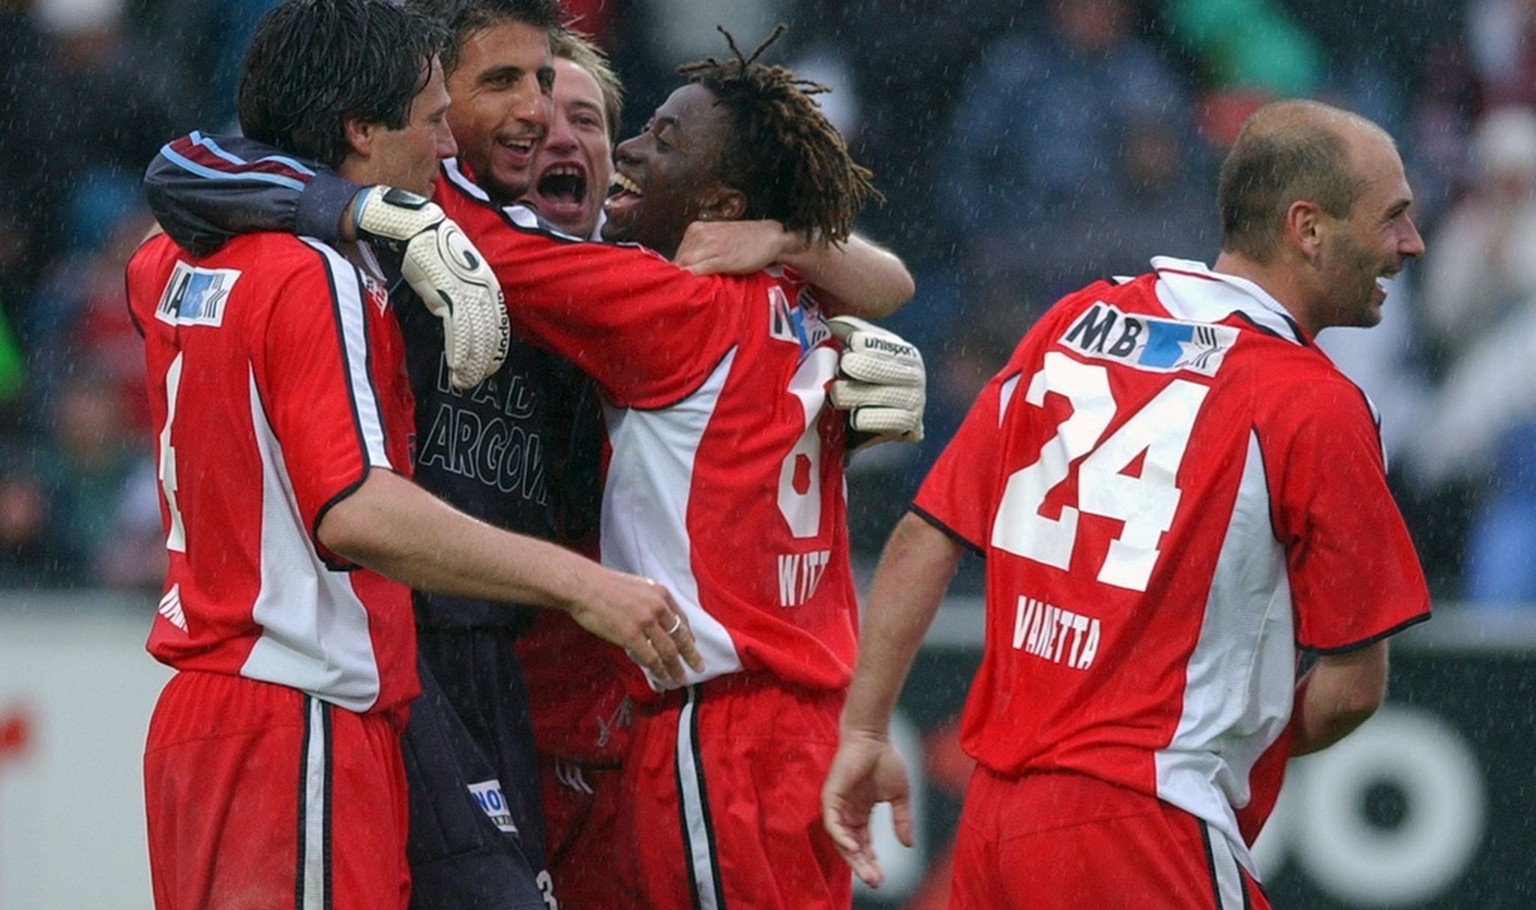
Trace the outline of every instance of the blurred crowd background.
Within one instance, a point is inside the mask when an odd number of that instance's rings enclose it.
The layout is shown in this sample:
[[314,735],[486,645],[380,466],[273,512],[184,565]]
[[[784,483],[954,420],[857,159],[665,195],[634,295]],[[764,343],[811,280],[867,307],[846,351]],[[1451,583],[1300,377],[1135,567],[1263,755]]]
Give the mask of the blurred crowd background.
[[[903,255],[917,279],[918,295],[891,323],[924,349],[930,372],[928,437],[918,448],[886,446],[856,456],[849,479],[856,547],[867,563],[978,390],[1038,314],[1061,294],[1103,275],[1140,273],[1154,254],[1213,261],[1216,251],[1215,168],[1245,115],[1271,97],[1316,97],[1369,115],[1399,139],[1429,253],[1394,283],[1382,327],[1325,331],[1320,343],[1380,407],[1394,484],[1438,599],[1473,605],[1536,603],[1536,236],[1536,0],[1053,0],[1032,4],[983,0],[570,0],[568,12],[612,54],[628,89],[623,137],[632,134],[677,83],[676,64],[727,52],[715,26],[725,25],[747,52],[780,21],[791,29],[766,57],[834,90],[820,100],[886,195],[861,218],[861,231]],[[123,300],[122,266],[150,223],[137,183],[158,146],[187,130],[232,131],[232,92],[246,37],[272,0],[0,0],[0,541],[0,587],[159,587],[163,560],[138,342]]]

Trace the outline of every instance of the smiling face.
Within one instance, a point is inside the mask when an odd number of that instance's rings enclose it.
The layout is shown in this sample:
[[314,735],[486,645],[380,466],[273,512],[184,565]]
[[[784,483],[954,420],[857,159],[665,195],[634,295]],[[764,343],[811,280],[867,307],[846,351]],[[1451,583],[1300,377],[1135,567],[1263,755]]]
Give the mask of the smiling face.
[[605,101],[599,85],[590,73],[568,58],[555,59],[556,77],[553,92],[554,111],[549,131],[533,165],[534,180],[526,201],[547,221],[566,233],[585,238],[593,235],[613,173],[611,130],[613,126],[607,123]]
[[741,194],[724,186],[717,175],[717,167],[732,126],[727,109],[716,104],[715,96],[701,85],[691,84],[676,90],[652,117],[644,132],[618,145],[614,180],[616,191],[605,203],[607,219],[603,229],[604,240],[638,242],[669,257],[674,254],[688,225],[702,215],[739,217]]
[[1423,254],[1424,243],[1408,211],[1412,197],[1400,158],[1388,137],[1375,131],[1361,129],[1351,136],[1351,159],[1366,184],[1346,218],[1325,218],[1329,229],[1322,240],[1319,256],[1321,292],[1313,322],[1317,327],[1338,326],[1370,327],[1379,323],[1386,291],[1381,282],[1396,275],[1410,260]]
[[480,185],[498,202],[512,202],[525,193],[531,182],[534,157],[551,121],[554,68],[547,31],[521,22],[500,22],[467,36],[461,44],[458,64],[446,83],[453,102],[447,117],[462,159]]
[[424,196],[430,196],[440,160],[453,155],[456,149],[447,121],[449,102],[440,62],[434,57],[427,83],[412,101],[405,125],[396,131],[378,123],[366,126],[371,131],[370,154],[366,162],[357,162],[355,157],[343,162],[340,172],[355,182],[366,184],[379,183],[402,188]]

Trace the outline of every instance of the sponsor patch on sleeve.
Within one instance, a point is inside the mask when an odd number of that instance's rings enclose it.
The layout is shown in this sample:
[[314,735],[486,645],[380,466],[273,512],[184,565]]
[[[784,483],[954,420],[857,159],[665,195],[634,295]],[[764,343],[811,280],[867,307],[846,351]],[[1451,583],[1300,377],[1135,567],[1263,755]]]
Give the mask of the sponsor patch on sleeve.
[[1231,327],[1198,322],[1189,322],[1127,313],[1106,302],[1098,301],[1086,310],[1059,339],[1059,343],[1095,359],[1115,361],[1140,370],[1155,372],[1188,371],[1213,377],[1220,367],[1226,353],[1236,342],[1239,331]]
[[183,262],[177,262],[156,309],[156,319],[174,325],[191,325],[220,326],[231,289],[242,273],[232,269],[208,269],[191,266]]

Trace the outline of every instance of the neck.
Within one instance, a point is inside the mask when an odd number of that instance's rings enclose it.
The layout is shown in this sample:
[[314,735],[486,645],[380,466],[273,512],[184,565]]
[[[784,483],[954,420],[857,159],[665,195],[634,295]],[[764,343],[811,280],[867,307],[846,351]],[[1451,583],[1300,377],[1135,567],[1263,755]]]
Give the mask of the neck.
[[1273,297],[1308,335],[1315,338],[1320,327],[1316,325],[1304,303],[1306,295],[1298,279],[1299,270],[1278,260],[1268,263],[1259,263],[1235,251],[1222,250],[1213,267],[1214,271],[1252,281]]

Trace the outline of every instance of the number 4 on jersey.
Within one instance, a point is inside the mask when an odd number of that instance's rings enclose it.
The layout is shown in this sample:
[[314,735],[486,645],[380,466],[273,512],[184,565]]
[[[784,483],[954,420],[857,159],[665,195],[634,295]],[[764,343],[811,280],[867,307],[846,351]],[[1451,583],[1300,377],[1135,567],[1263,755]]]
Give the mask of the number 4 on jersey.
[[[1081,363],[1060,352],[1047,352],[1042,369],[1032,377],[1024,397],[1027,404],[1042,408],[1047,391],[1067,396],[1073,411],[1042,448],[1039,459],[1009,476],[991,535],[994,547],[1061,569],[1068,568],[1077,542],[1078,518],[1081,512],[1122,521],[1124,526],[1107,550],[1097,576],[1100,582],[1131,590],[1144,591],[1157,560],[1161,535],[1170,528],[1182,493],[1175,483],[1195,419],[1209,387],[1175,378],[1106,438],[1101,438],[1119,412],[1104,365]],[[1063,504],[1058,518],[1047,518],[1041,511],[1048,495],[1076,469],[1078,502]],[[1125,472],[1143,454],[1142,468],[1135,477]]]

